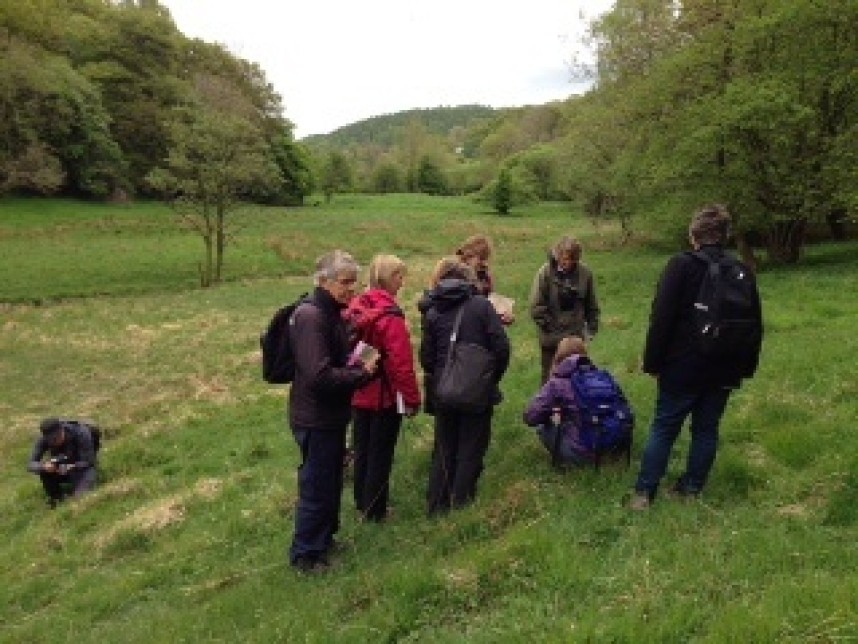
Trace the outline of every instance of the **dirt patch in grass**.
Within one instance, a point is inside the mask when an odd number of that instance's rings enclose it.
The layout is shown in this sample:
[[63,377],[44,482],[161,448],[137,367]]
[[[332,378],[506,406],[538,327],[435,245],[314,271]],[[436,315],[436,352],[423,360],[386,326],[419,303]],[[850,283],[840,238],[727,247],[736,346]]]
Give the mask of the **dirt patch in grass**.
[[205,478],[198,481],[191,490],[159,499],[141,507],[107,528],[95,537],[95,547],[100,552],[111,547],[118,541],[130,535],[153,536],[172,526],[184,521],[188,506],[196,499],[211,501],[223,491],[223,481],[215,478]]

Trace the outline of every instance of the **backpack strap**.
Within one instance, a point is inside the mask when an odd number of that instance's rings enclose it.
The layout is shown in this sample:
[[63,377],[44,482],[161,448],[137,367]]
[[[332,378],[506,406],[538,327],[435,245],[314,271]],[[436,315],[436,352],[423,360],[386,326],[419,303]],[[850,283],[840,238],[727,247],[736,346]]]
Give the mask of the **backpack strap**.
[[450,337],[444,370],[449,369],[455,344],[457,342],[458,334],[464,309],[467,302],[467,300],[458,308],[453,328]]

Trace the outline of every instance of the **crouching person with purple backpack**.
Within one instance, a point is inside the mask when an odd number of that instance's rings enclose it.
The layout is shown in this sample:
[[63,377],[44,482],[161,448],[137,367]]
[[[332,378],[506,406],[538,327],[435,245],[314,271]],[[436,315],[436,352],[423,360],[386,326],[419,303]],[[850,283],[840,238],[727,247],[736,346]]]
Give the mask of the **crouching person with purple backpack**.
[[630,455],[634,417],[628,403],[619,386],[609,373],[596,367],[587,355],[586,343],[578,336],[567,336],[559,342],[550,371],[549,379],[532,399],[523,416],[525,424],[535,428],[543,444],[552,456],[552,463],[558,467],[589,465],[599,466],[604,455],[625,454],[627,462]]

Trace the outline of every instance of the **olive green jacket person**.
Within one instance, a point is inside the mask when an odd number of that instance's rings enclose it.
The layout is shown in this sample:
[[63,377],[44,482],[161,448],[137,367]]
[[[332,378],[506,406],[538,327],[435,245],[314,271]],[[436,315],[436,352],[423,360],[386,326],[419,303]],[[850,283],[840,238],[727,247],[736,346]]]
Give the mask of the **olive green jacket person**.
[[597,299],[591,270],[579,262],[569,273],[563,273],[557,270],[556,260],[552,256],[537,272],[532,286],[530,298],[530,313],[539,330],[540,345],[544,348],[554,348],[564,336],[576,335],[586,339],[595,335],[598,330],[600,310]]

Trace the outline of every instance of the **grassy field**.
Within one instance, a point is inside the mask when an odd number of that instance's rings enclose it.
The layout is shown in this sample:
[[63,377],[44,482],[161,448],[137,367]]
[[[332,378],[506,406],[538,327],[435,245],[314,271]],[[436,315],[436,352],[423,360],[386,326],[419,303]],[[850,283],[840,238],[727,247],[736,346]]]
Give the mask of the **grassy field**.
[[[449,197],[338,197],[332,204],[300,209],[253,209],[241,214],[237,245],[227,250],[226,283],[214,289],[196,288],[202,241],[178,229],[168,210],[156,205],[115,206],[24,200],[0,201],[0,392],[3,491],[0,500],[0,642],[340,642],[389,641],[438,642],[807,642],[858,641],[858,383],[855,287],[858,270],[858,243],[812,247],[799,267],[764,271],[760,278],[767,333],[759,375],[735,395],[724,418],[721,449],[703,500],[689,505],[661,498],[649,513],[631,514],[624,508],[652,412],[654,382],[637,370],[651,297],[668,252],[636,243],[620,248],[611,229],[598,232],[561,204],[544,204],[501,218],[468,201]],[[489,233],[496,243],[497,288],[518,301],[519,320],[510,329],[514,350],[477,503],[440,521],[423,518],[423,500],[432,440],[431,419],[420,415],[403,430],[393,474],[394,519],[382,527],[357,522],[349,489],[344,496],[342,538],[350,547],[324,577],[300,578],[286,564],[296,492],[297,451],[284,422],[285,388],[266,386],[259,376],[258,335],[275,308],[308,288],[312,259],[334,246],[351,250],[365,265],[375,251],[396,252],[412,270],[401,300],[417,330],[415,304],[434,261],[474,231]],[[595,360],[618,375],[639,416],[633,465],[558,474],[519,415],[539,381],[538,351],[525,303],[530,284],[549,244],[568,231],[585,240],[585,261],[594,269],[603,311],[603,330],[591,347]],[[107,429],[98,491],[50,512],[26,463],[41,417],[55,414],[91,417]],[[669,469],[678,474],[688,446],[683,434]]]

